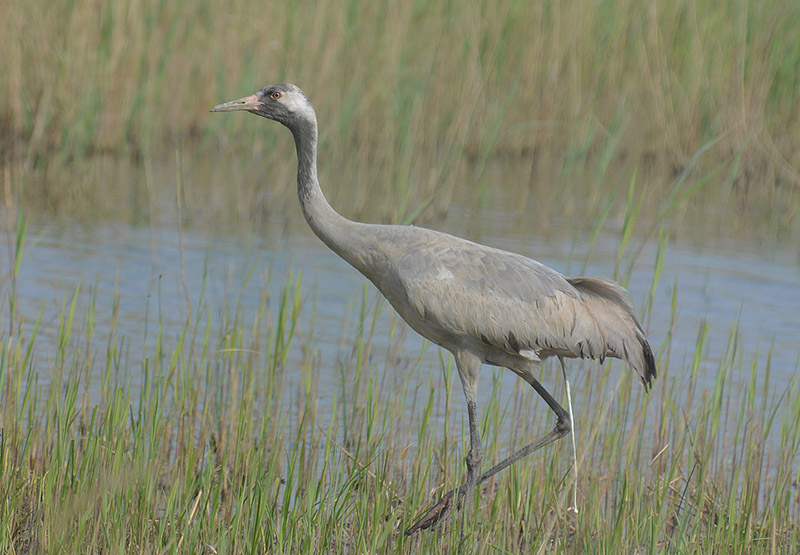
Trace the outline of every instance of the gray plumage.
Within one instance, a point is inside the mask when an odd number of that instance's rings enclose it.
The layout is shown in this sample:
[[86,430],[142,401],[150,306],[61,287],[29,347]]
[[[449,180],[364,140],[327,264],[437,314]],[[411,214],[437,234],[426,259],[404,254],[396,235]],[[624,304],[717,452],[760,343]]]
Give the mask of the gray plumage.
[[[415,331],[454,354],[467,401],[471,440],[466,484],[448,495],[461,495],[479,482],[524,455],[565,435],[572,428],[567,414],[534,377],[540,361],[550,356],[600,359],[611,356],[626,361],[648,388],[657,373],[650,345],[623,288],[608,280],[593,278],[568,278],[536,261],[520,255],[482,245],[443,233],[418,227],[356,223],[340,216],[327,202],[317,180],[317,122],[314,110],[304,93],[291,83],[265,87],[253,95],[214,107],[212,111],[247,111],[282,123],[293,132],[298,156],[298,195],[303,213],[313,232],[334,251],[368,278]],[[553,432],[524,448],[483,474],[478,474],[482,454],[475,407],[479,369],[483,363],[507,367],[528,382],[555,412],[559,420]],[[433,524],[450,505],[444,499],[419,521],[409,532]]]

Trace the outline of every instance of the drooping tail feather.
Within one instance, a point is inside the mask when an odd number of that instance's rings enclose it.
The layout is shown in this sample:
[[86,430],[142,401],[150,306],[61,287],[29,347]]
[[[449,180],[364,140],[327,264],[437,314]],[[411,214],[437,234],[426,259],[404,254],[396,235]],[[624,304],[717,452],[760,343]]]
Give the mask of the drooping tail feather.
[[589,313],[596,319],[598,328],[606,338],[605,352],[599,356],[611,356],[625,360],[638,374],[646,390],[649,390],[657,374],[654,355],[646,335],[636,315],[635,308],[627,298],[625,289],[612,281],[596,278],[580,277],[576,278],[567,278],[570,284],[582,293]]
[[650,346],[649,342],[643,333],[639,338],[644,362],[644,374],[642,377],[642,382],[645,389],[647,392],[652,386],[652,382],[657,376],[657,372],[654,355]]

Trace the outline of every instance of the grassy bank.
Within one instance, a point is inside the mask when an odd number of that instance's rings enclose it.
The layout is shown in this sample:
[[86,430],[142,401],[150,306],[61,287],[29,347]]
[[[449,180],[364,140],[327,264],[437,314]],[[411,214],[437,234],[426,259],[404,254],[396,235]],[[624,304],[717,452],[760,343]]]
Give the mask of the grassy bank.
[[621,147],[634,156],[666,156],[683,164],[709,139],[726,134],[720,153],[744,158],[781,155],[797,167],[798,78],[800,67],[800,40],[792,31],[800,21],[800,7],[781,2],[750,3],[732,0],[714,4],[685,0],[667,5],[618,0],[595,6],[512,1],[461,5],[424,2],[392,6],[346,0],[259,5],[248,3],[125,2],[102,6],[80,0],[57,6],[36,2],[9,1],[2,6],[4,63],[0,100],[4,138],[24,142],[24,158],[54,151],[64,157],[79,157],[95,151],[130,149],[148,154],[179,139],[206,135],[207,107],[220,100],[284,78],[301,83],[327,117],[326,135],[340,143],[392,153],[410,140],[446,153],[463,149],[478,157],[490,149],[508,153],[526,152],[541,144],[586,142],[588,148],[618,127],[627,127]]
[[[423,509],[464,478],[463,394],[448,356],[431,366],[403,343],[405,328],[393,318],[388,352],[378,352],[373,335],[384,306],[365,295],[354,300],[356,321],[343,314],[344,355],[325,359],[315,345],[313,291],[288,278],[282,294],[270,298],[267,278],[257,307],[237,305],[235,286],[225,306],[212,306],[201,291],[185,291],[187,317],[177,332],[155,316],[135,352],[118,328],[120,294],[96,304],[98,292],[83,288],[40,315],[21,312],[16,299],[17,266],[24,255],[24,227],[15,228],[17,208],[23,213],[154,228],[166,222],[252,234],[254,221],[302,224],[295,200],[293,148],[286,131],[252,116],[211,117],[207,108],[278,80],[296,81],[309,93],[321,119],[321,177],[328,196],[348,216],[384,221],[436,222],[455,204],[467,211],[455,232],[480,240],[478,212],[502,204],[516,232],[542,235],[572,227],[576,243],[593,245],[601,229],[618,229],[621,244],[614,277],[626,281],[642,244],[657,247],[654,295],[667,238],[765,238],[767,247],[800,237],[798,216],[800,9],[790,2],[642,2],[615,0],[602,4],[527,2],[448,4],[424,1],[391,5],[333,0],[327,3],[178,2],[52,3],[13,1],[0,3],[0,138],[4,224],[10,238],[0,269],[0,552],[284,553],[365,552],[616,552],[743,553],[800,551],[800,389],[797,377],[778,389],[770,380],[770,359],[748,360],[739,351],[734,321],[728,348],[716,365],[705,362],[707,328],[699,329],[693,362],[671,360],[672,336],[656,346],[660,379],[647,397],[620,364],[571,365],[581,460],[578,519],[566,513],[572,477],[567,441],[538,453],[486,483],[463,540],[456,519],[409,539],[401,533]],[[509,386],[498,373],[483,383],[494,395],[479,407],[488,465],[554,425],[543,403],[522,384]],[[541,380],[562,398],[557,372],[546,366]],[[333,369],[341,375],[332,389],[320,386]],[[96,305],[116,307],[98,316]]]
[[[288,80],[301,84],[317,106],[322,122],[323,170],[348,188],[359,187],[355,200],[346,204],[359,216],[376,182],[386,200],[372,213],[384,220],[407,221],[423,206],[445,207],[461,182],[478,189],[507,188],[517,194],[552,195],[553,187],[583,192],[585,173],[598,178],[589,185],[607,195],[613,186],[604,174],[610,168],[638,169],[653,185],[655,198],[662,198],[672,181],[702,152],[697,168],[716,192],[708,201],[746,220],[772,214],[782,229],[796,231],[800,159],[800,97],[797,93],[800,70],[800,6],[792,2],[640,2],[619,0],[598,4],[507,1],[460,3],[419,2],[389,5],[342,0],[292,3],[124,2],[102,5],[82,0],[56,5],[15,0],[0,5],[0,47],[4,53],[0,84],[0,137],[5,163],[22,172],[104,156],[130,156],[134,161],[172,159],[176,149],[201,144],[218,159],[218,145],[235,150],[239,166],[266,165],[276,173],[260,187],[286,188],[291,145],[254,118],[210,118],[206,110],[215,103],[249,93],[269,82]],[[512,183],[498,183],[485,171],[492,160],[517,160],[529,170]],[[41,189],[53,186],[55,170],[38,180]]]
[[[770,382],[769,356],[761,363],[742,359],[734,327],[728,347],[716,365],[702,362],[708,329],[699,330],[695,359],[685,366],[671,362],[671,337],[658,346],[659,380],[647,396],[620,364],[571,365],[579,444],[579,516],[567,512],[572,478],[568,442],[560,442],[501,473],[483,488],[465,538],[460,537],[459,516],[408,539],[401,532],[432,502],[463,479],[465,448],[463,395],[449,356],[429,366],[417,352],[406,352],[403,326],[392,315],[387,352],[374,348],[375,325],[386,308],[366,291],[354,304],[354,321],[342,315],[342,329],[353,329],[338,360],[323,358],[315,347],[312,291],[303,291],[299,280],[289,279],[277,298],[265,293],[257,307],[213,306],[200,291],[191,291],[190,316],[178,330],[153,321],[144,352],[132,352],[117,329],[119,297],[97,304],[97,292],[79,291],[39,317],[15,313],[14,281],[7,282],[0,318],[13,324],[1,332],[0,375],[0,551],[7,553],[73,552],[204,553],[436,552],[566,552],[791,553],[800,549],[800,386],[796,378],[777,388]],[[479,407],[488,465],[553,426],[552,417],[532,390],[496,371],[481,382],[493,395]],[[545,366],[542,379],[560,398],[564,393],[553,367]],[[332,366],[339,369],[334,388],[321,387]],[[713,374],[711,389],[698,388],[702,374]],[[114,306],[110,315],[97,315],[94,306]],[[24,250],[20,240],[9,258],[19,260]],[[110,321],[109,329],[97,327],[98,320]]]

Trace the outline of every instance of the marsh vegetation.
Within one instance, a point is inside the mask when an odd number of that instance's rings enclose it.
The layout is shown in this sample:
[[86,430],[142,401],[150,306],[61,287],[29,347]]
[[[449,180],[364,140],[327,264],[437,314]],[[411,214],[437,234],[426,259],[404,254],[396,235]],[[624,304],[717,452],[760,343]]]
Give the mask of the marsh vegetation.
[[[372,3],[341,0],[318,3],[179,2],[51,3],[13,1],[0,3],[0,129],[3,256],[0,260],[0,552],[188,552],[193,553],[454,552],[462,541],[470,552],[800,552],[800,288],[800,93],[800,7],[790,2],[560,2]],[[462,481],[466,413],[450,355],[417,339],[368,286],[314,241],[296,208],[294,148],[284,130],[253,117],[208,118],[208,107],[277,81],[296,81],[311,96],[321,121],[320,180],[332,204],[350,218],[431,226],[540,259],[564,272],[616,278],[628,286],[654,342],[660,375],[652,394],[646,396],[621,364],[571,364],[580,454],[579,519],[568,516],[571,450],[563,442],[505,471],[483,489],[471,531],[464,539],[450,520],[432,532],[405,539],[401,532],[432,500]],[[553,426],[546,407],[508,372],[485,368],[479,407],[488,464]],[[542,380],[562,396],[555,367],[544,366]]]

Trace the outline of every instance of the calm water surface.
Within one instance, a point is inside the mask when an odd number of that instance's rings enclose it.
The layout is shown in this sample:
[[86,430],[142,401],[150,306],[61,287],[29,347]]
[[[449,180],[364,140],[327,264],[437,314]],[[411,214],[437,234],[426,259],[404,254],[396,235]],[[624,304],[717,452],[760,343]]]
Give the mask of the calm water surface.
[[[116,288],[119,296],[119,336],[125,339],[129,379],[135,388],[142,359],[152,354],[159,323],[165,324],[164,337],[174,342],[182,330],[186,309],[181,273],[178,227],[173,213],[153,225],[54,223],[41,214],[28,213],[27,247],[18,279],[19,307],[27,321],[34,321],[44,306],[43,322],[36,350],[39,386],[48,387],[57,333],[57,316],[80,284],[77,314],[82,315],[93,296],[96,303],[95,357],[101,367]],[[698,238],[689,245],[671,241],[666,251],[661,278],[644,322],[658,358],[669,354],[670,379],[687,380],[702,328],[709,326],[697,379],[711,387],[733,332],[738,339],[737,365],[765,368],[769,357],[773,397],[781,394],[798,371],[800,356],[800,275],[797,246],[767,250],[738,241],[727,245],[722,230],[719,237]],[[301,360],[303,345],[314,344],[319,354],[321,396],[327,396],[340,383],[339,360],[348,356],[357,333],[358,310],[366,280],[322,245],[305,226],[296,204],[290,213],[272,219],[246,236],[222,234],[190,228],[183,230],[185,278],[193,311],[204,289],[204,303],[215,316],[227,306],[256,310],[265,288],[269,288],[273,311],[290,275],[302,272],[304,303],[299,330],[309,330],[314,314],[313,337],[295,341],[288,366]],[[513,205],[480,210],[454,203],[445,218],[430,226],[535,258],[568,275],[584,274],[612,278],[620,234],[610,222],[591,249],[572,227],[557,228],[545,239],[520,232],[515,224],[520,215]],[[653,240],[634,237],[629,251],[640,249],[627,287],[637,308],[646,306],[653,279],[657,246]],[[379,317],[373,360],[386,356],[393,314],[388,306]],[[434,372],[434,383],[442,378],[439,348],[429,348],[416,372]],[[410,361],[418,356],[423,340],[410,330],[405,336],[405,353]],[[587,379],[586,366],[574,361],[570,367],[576,381]],[[382,302],[370,284],[367,290],[370,304]],[[501,379],[513,385],[517,378],[503,371]],[[557,391],[561,384],[554,376],[549,385]],[[485,369],[482,380],[491,380],[491,371]]]

